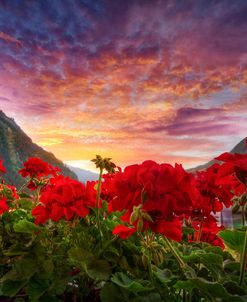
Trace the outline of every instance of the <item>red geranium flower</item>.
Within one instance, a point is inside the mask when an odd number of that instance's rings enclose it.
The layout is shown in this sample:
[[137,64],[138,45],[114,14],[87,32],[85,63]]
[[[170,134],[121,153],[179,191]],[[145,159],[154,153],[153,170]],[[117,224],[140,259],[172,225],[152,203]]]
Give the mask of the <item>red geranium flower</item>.
[[192,241],[196,241],[199,239],[200,239],[201,242],[206,242],[216,246],[221,246],[219,247],[224,248],[224,244],[222,239],[218,237],[217,233],[225,228],[222,226],[218,226],[216,220],[212,217],[211,217],[203,223],[202,226],[200,237],[200,238],[198,238],[200,231],[199,231],[201,227],[199,223],[194,223],[193,225],[195,229],[196,230],[194,240]]
[[117,235],[122,239],[126,239],[132,235],[136,230],[134,227],[128,227],[123,225],[120,225],[116,226],[112,232],[113,235]]
[[[126,167],[123,172],[119,172],[106,179],[105,184],[104,194],[109,202],[108,211],[125,211],[125,214],[120,218],[126,222],[131,223],[130,218],[135,207],[139,207],[140,211],[142,217],[137,217],[134,225],[136,226],[141,218],[143,222],[142,232],[149,227],[155,232],[161,233],[174,240],[181,240],[182,236],[182,231],[180,217],[185,214],[189,215],[198,198],[201,198],[200,193],[195,186],[195,180],[193,175],[188,173],[179,165],[172,166],[168,164],[158,164],[153,161],[146,161],[139,165],[134,165]],[[170,231],[166,230],[165,225],[170,226]],[[125,234],[130,235],[126,228],[124,228]],[[122,233],[121,227],[118,231],[115,227],[114,232],[119,231]]]
[[0,160],[0,172],[5,173],[6,171],[5,167],[3,166],[3,162],[4,161]]
[[160,221],[156,224],[154,229],[156,233],[159,233],[173,240],[180,242],[182,239],[182,226],[180,221],[178,218],[174,218],[172,221],[164,220]]
[[[85,217],[89,212],[89,207],[92,207],[96,203],[90,199],[96,197],[96,191],[94,195],[92,191],[93,190],[91,182],[85,185],[79,182],[68,177],[59,176],[59,177],[51,179],[51,184],[46,187],[41,194],[40,201],[41,204],[33,209],[32,214],[36,217],[35,224],[41,224],[45,222],[49,219],[56,221],[63,219],[70,220],[76,215],[81,217]],[[90,192],[90,194],[86,193]]]
[[234,154],[228,153],[226,152],[217,157],[216,159],[220,161],[225,162],[221,165],[220,172],[220,176],[222,177],[235,173],[236,176],[239,180],[241,182],[245,185],[247,185],[247,154]]
[[59,171],[60,173],[60,169],[56,167],[54,167],[46,162],[45,162],[39,158],[30,157],[24,164],[24,168],[18,171],[23,177],[27,177],[28,175],[32,180],[32,178],[36,178],[39,179],[44,176],[48,176],[51,175],[56,176]]
[[8,211],[9,209],[7,202],[7,198],[6,197],[2,197],[1,199],[0,197],[0,215],[4,214],[3,213]]
[[201,218],[210,216],[212,212],[217,212],[222,210],[224,204],[227,208],[232,205],[232,199],[234,195],[233,188],[234,190],[235,185],[234,181],[231,175],[228,175],[225,181],[225,185],[219,182],[219,169],[222,167],[218,164],[214,164],[214,165],[210,167],[205,171],[197,172],[196,179],[196,187],[200,192],[202,197],[194,207],[193,212],[193,217],[197,213],[201,215],[200,219]]
[[11,202],[16,199],[19,199],[19,196],[15,187],[4,183],[0,183],[0,199],[2,198],[6,198],[6,201]]

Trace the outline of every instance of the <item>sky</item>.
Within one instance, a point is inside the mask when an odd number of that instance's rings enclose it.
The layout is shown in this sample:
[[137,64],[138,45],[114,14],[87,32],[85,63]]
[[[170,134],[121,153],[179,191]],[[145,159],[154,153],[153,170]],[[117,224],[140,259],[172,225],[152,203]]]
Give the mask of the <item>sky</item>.
[[204,163],[222,152],[231,150],[235,144],[247,136],[247,0],[241,0],[166,0],[29,0],[0,0],[0,109],[15,120],[34,142],[52,152],[59,158],[76,166],[92,168],[87,162],[98,154],[109,157],[120,167],[150,159],[160,162],[181,163],[186,167],[192,167]]

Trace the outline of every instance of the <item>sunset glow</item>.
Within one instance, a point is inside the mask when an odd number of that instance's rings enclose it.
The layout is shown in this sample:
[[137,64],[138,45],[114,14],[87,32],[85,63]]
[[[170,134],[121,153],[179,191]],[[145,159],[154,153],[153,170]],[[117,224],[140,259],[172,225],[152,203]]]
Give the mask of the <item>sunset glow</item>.
[[28,1],[9,0],[0,2],[0,109],[15,120],[33,141],[63,160],[83,163],[98,154],[112,158],[120,167],[150,159],[160,162],[183,163],[185,167],[191,167],[205,162],[224,151],[228,151],[237,143],[247,135],[247,2],[239,0],[231,1],[137,1],[106,0],[86,1],[60,1],[56,0]]

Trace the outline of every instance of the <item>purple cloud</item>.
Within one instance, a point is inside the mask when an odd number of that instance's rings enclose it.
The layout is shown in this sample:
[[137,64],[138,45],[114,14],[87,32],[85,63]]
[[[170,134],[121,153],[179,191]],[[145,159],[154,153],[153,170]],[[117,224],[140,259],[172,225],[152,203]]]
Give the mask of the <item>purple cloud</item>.
[[246,118],[237,116],[237,117],[227,115],[229,114],[226,110],[219,108],[213,108],[209,109],[186,107],[184,107],[177,110],[176,114],[172,121],[167,125],[161,125],[161,124],[149,129],[149,131],[154,132],[166,131],[167,134],[171,136],[191,135],[194,136],[216,136],[235,135],[241,133],[243,130],[243,126],[241,126],[241,121],[246,122]]

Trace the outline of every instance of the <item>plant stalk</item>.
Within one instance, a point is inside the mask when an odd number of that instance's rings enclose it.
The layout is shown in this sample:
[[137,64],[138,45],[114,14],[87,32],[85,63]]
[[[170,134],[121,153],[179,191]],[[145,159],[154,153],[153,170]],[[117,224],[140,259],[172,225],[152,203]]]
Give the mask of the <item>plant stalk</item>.
[[99,204],[100,200],[101,186],[103,170],[103,168],[100,168],[100,171],[98,181],[97,191],[96,206],[96,219],[97,227],[99,232],[100,238],[100,242],[101,248],[103,245],[103,236],[101,228],[100,219],[100,213]]
[[147,263],[148,267],[148,271],[151,283],[153,283],[153,274],[151,260],[151,254],[149,250],[149,254]]
[[151,239],[149,236],[148,230],[146,230],[145,233],[146,239],[146,243],[148,251],[148,259],[147,263],[149,276],[151,282],[153,283],[153,275],[152,266],[151,262],[152,256],[150,249],[150,245],[152,240]]
[[200,242],[202,234],[202,232],[203,220],[200,221],[200,226],[198,235],[197,242]]
[[242,253],[241,252],[240,268],[239,285],[241,286],[243,282],[246,266],[246,261],[247,245],[247,230],[246,228],[244,243]]
[[241,209],[242,223],[242,227],[246,226],[245,225],[245,219],[244,206],[242,206]]
[[177,251],[168,238],[164,236],[164,240],[166,244],[169,248],[174,256],[177,260],[181,268],[185,268],[186,266],[185,262],[182,259]]

